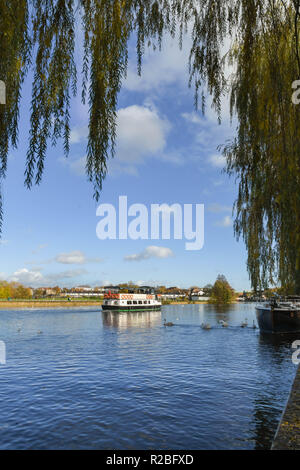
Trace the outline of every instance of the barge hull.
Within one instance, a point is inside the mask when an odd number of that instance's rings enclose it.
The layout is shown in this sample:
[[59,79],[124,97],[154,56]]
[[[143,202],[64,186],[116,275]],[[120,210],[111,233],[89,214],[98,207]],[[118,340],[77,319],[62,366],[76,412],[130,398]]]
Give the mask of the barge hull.
[[300,310],[287,310],[283,311],[279,309],[256,308],[256,315],[258,324],[261,331],[265,333],[279,333],[277,334],[286,333],[296,333],[300,332]]
[[146,306],[141,305],[129,306],[131,305],[125,306],[127,305],[122,306],[114,305],[102,305],[102,310],[113,311],[148,311],[161,310],[161,305],[144,305]]

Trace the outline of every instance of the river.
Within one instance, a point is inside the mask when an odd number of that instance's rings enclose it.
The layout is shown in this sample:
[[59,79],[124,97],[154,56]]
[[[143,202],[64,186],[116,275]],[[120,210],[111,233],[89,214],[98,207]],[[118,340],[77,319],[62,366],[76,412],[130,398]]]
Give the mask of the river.
[[[291,359],[291,337],[262,336],[257,329],[252,328],[255,312],[255,304],[243,304],[219,308],[209,305],[190,305],[164,306],[161,312],[117,313],[103,312],[94,308],[44,310],[0,311],[0,339],[6,343],[6,365],[0,365],[0,449],[269,449],[291,387],[296,370]],[[208,331],[201,329],[202,322],[209,322],[213,328]],[[173,327],[163,327],[163,318],[174,323]],[[219,320],[228,320],[229,328],[221,328]],[[239,326],[246,317],[249,323],[247,329]]]

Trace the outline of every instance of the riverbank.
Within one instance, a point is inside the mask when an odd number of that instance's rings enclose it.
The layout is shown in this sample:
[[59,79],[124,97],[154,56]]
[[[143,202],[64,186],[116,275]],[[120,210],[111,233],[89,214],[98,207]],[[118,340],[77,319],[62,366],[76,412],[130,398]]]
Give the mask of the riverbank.
[[272,450],[300,450],[300,367],[299,365],[296,375],[288,401],[287,405],[284,412],[280,423],[272,446]]
[[[38,308],[69,308],[85,306],[101,306],[103,299],[94,300],[78,299],[75,300],[73,299],[69,301],[67,300],[48,300],[38,299],[36,300],[13,300],[9,301],[5,300],[0,301],[0,310],[15,309]],[[177,305],[200,304],[208,304],[208,302],[197,302],[189,303],[188,301],[172,302],[172,301],[161,305]]]
[[[89,299],[54,300],[46,299],[16,300],[0,300],[0,310],[14,309],[35,308],[68,308],[84,306],[101,306],[103,300],[102,298],[97,300]],[[195,301],[191,302],[187,301],[172,301],[164,302],[163,300],[162,305],[164,306],[173,305],[206,305],[210,303],[207,301]],[[238,302],[232,302],[232,304],[236,304]]]
[[0,310],[16,309],[45,308],[68,308],[94,306],[101,307],[102,301],[98,300],[70,300],[72,301],[64,300],[29,300],[27,301],[23,300],[21,301],[15,300],[11,301],[0,301]]

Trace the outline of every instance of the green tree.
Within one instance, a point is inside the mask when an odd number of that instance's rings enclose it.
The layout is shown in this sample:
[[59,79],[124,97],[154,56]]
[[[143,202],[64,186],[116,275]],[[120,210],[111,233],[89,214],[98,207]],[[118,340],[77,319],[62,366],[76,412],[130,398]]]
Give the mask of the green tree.
[[32,298],[32,293],[31,289],[27,288],[22,285],[18,283],[13,282],[9,283],[5,281],[1,281],[3,282],[0,282],[0,299],[5,299],[9,298],[18,299],[27,299]]
[[12,289],[12,298],[19,299],[27,299],[32,298],[32,293],[31,289],[27,288],[20,284],[16,285],[14,285]]
[[[194,86],[196,108],[199,95],[203,112],[207,91],[212,97],[213,107],[221,119],[221,99],[224,94],[230,93],[232,115],[237,118],[236,138],[223,148],[228,162],[227,173],[237,176],[240,184],[236,207],[235,234],[243,236],[248,250],[248,268],[252,284],[257,289],[278,281],[289,289],[300,292],[300,204],[299,185],[300,107],[291,102],[292,83],[300,77],[299,31],[300,21],[300,0],[22,0],[0,1],[0,77],[7,85],[7,104],[0,106],[0,185],[6,173],[9,148],[17,145],[19,109],[22,83],[30,66],[33,72],[29,144],[26,161],[25,182],[28,188],[41,182],[48,142],[55,145],[59,138],[63,138],[66,155],[69,150],[69,125],[71,96],[76,94],[77,80],[74,54],[76,25],[79,21],[83,32],[82,99],[89,102],[89,130],[86,172],[94,188],[94,197],[98,199],[107,170],[107,159],[115,153],[117,97],[126,74],[129,40],[134,34],[137,40],[137,71],[141,74],[143,54],[146,46],[160,47],[164,34],[178,35],[179,47],[186,30],[191,33],[192,45],[189,57],[190,85]],[[228,78],[224,70],[229,60],[233,72]],[[231,41],[227,55],[223,52],[225,39]],[[0,194],[0,221],[3,213]]]
[[205,296],[211,296],[213,286],[211,284],[207,284],[202,290],[204,291]]
[[0,299],[6,299],[12,296],[12,289],[10,285],[5,281],[1,281],[0,284]]
[[234,291],[230,285],[229,284],[225,276],[223,275],[219,275],[213,287],[212,286],[210,302],[219,305],[232,303],[234,299]]

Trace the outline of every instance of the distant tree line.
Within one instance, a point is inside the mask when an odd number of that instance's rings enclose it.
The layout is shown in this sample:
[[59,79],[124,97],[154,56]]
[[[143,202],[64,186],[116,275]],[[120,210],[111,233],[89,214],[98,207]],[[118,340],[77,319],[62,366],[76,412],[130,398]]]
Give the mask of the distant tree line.
[[32,290],[29,288],[25,287],[21,284],[14,282],[12,282],[0,281],[0,299],[27,299],[32,298]]

